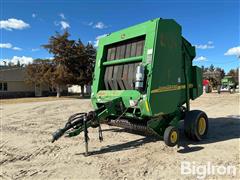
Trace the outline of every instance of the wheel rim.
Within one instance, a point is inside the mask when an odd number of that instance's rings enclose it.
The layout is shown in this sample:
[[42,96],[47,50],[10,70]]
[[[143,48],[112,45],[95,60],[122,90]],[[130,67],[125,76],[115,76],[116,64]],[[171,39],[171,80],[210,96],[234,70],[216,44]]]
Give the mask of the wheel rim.
[[176,143],[178,136],[176,131],[173,131],[171,134],[170,138],[171,142],[172,143]]
[[205,133],[206,127],[206,121],[204,117],[202,117],[199,119],[198,126],[198,131],[200,135],[203,135]]

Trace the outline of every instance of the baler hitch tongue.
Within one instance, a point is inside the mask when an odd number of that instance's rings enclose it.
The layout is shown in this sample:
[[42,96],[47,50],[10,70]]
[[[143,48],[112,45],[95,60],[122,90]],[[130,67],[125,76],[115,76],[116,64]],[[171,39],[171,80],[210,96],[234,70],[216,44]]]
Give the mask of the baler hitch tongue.
[[69,118],[67,122],[64,127],[65,128],[59,129],[55,132],[52,135],[52,143],[57,140],[61,137],[66,133],[67,133],[67,136],[74,136],[73,133],[74,135],[73,131],[77,135],[75,131],[76,130],[82,127],[80,126],[83,126],[83,120],[86,115],[87,117],[87,113],[79,113],[75,114],[69,117]]
[[103,106],[95,111],[91,111],[88,113],[78,113],[71,116],[69,118],[67,122],[63,128],[61,129],[59,129],[52,134],[52,143],[59,139],[61,137],[65,134],[66,134],[66,137],[71,137],[79,135],[83,130],[84,132],[84,136],[86,151],[86,155],[88,155],[88,139],[89,141],[88,132],[87,128],[91,126],[94,127],[99,127],[99,140],[102,141],[103,139],[99,118],[97,118],[97,112],[106,110]]
[[59,138],[65,134],[66,134],[67,137],[71,137],[79,135],[83,130],[84,134],[84,137],[86,149],[86,155],[88,155],[88,139],[89,141],[88,134],[88,130],[87,130],[90,126],[94,128],[98,127],[99,129],[99,140],[102,141],[103,139],[102,132],[100,124],[101,123],[110,115],[113,114],[124,114],[126,110],[126,109],[122,102],[121,98],[117,98],[103,104],[103,105],[94,111],[91,111],[87,113],[79,113],[75,114],[70,117],[65,125],[62,129],[58,129],[57,131],[52,134],[52,142],[54,142],[59,139]]
[[[76,136],[82,132],[83,130],[84,132],[84,136],[86,147],[86,153],[88,153],[88,146],[87,148],[88,142],[88,133],[87,128],[91,126],[91,125],[95,119],[95,113],[96,112],[92,111],[88,113],[78,113],[71,116],[68,120],[63,129],[58,129],[58,130],[52,134],[52,143],[59,139],[61,137],[62,137],[65,133],[67,137],[71,137]],[[103,138],[102,137],[102,132],[99,131],[99,136],[100,142]],[[100,125],[99,123],[98,125],[100,130],[101,130]],[[95,123],[94,123],[95,125],[97,124]]]
[[52,136],[52,141],[51,142],[53,143],[57,140],[64,134],[64,130],[63,129],[59,129],[53,133]]

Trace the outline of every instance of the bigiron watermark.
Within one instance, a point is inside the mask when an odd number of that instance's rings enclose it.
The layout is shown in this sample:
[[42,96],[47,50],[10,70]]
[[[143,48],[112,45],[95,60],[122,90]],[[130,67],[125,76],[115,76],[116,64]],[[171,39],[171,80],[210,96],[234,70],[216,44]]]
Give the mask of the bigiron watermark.
[[181,175],[191,175],[196,176],[197,179],[204,179],[208,176],[216,175],[217,176],[229,176],[231,177],[236,176],[237,172],[237,170],[236,166],[230,165],[214,165],[214,164],[210,162],[206,162],[205,164],[200,164],[193,161],[193,162],[186,161],[182,161],[181,164]]

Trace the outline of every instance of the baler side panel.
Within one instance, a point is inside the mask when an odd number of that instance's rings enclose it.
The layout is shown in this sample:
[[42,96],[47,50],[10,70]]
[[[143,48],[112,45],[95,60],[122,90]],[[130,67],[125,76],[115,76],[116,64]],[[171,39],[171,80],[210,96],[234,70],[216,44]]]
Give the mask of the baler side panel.
[[170,113],[175,111],[180,102],[182,102],[185,97],[185,92],[183,86],[185,82],[184,77],[182,55],[182,44],[181,27],[173,20],[163,20],[159,19],[157,39],[155,50],[155,53],[152,71],[151,86],[151,93],[149,94],[150,100],[150,105],[152,109],[152,115],[155,115],[163,113],[165,114]]
[[190,92],[190,96],[192,100],[193,100],[202,95],[203,91],[202,78],[202,72],[201,68],[197,67],[198,66],[193,66],[192,68],[192,72],[193,80],[192,78],[193,87]]
[[193,100],[202,95],[203,91],[202,82],[202,72],[201,68],[200,68],[196,66],[192,66],[192,61],[195,57],[196,55],[195,51],[195,47],[193,47],[184,37],[183,40],[183,46],[186,62],[187,60],[187,71],[189,83],[193,86],[190,88],[189,95],[190,95],[189,98]]

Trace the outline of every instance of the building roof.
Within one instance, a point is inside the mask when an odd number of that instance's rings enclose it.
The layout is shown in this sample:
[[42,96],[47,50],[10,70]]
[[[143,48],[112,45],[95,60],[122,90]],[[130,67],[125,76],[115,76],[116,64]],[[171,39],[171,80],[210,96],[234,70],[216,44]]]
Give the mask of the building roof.
[[0,69],[0,81],[25,81],[26,77],[25,70],[25,68],[21,68],[17,67],[19,68],[2,69]]

